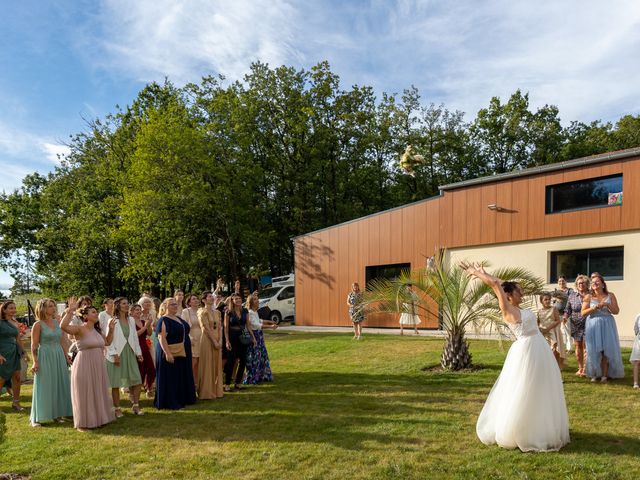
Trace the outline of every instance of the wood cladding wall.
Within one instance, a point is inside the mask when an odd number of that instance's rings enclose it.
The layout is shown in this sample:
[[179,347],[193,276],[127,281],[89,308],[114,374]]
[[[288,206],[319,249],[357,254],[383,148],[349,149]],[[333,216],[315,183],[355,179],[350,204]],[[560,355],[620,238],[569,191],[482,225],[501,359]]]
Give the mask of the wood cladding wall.
[[[351,326],[346,299],[352,283],[357,282],[364,288],[366,266],[408,263],[414,268],[424,268],[428,256],[432,255],[440,248],[452,248],[640,229],[640,156],[621,160],[520,177],[448,190],[441,196],[318,231],[295,239],[296,323],[300,325]],[[545,214],[545,187],[550,185],[612,174],[623,173],[623,205],[555,214]],[[397,315],[375,314],[366,319],[366,325],[373,327],[397,327]],[[421,328],[437,328],[437,318],[422,318]],[[491,210],[486,206],[496,204],[501,210]]]

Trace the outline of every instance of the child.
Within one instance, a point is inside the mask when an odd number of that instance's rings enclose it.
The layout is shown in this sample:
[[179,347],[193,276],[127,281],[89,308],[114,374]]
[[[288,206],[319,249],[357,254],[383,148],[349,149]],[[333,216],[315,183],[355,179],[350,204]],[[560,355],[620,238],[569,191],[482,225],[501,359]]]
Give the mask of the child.
[[635,318],[634,329],[635,338],[630,359],[630,361],[633,365],[633,373],[634,389],[640,389],[639,379],[640,361],[640,314]]
[[558,364],[559,368],[563,367],[566,356],[566,351],[562,336],[561,325],[562,320],[557,309],[551,305],[551,294],[547,293],[543,293],[539,298],[542,304],[542,308],[538,310],[537,315],[538,324],[540,329],[550,346]]

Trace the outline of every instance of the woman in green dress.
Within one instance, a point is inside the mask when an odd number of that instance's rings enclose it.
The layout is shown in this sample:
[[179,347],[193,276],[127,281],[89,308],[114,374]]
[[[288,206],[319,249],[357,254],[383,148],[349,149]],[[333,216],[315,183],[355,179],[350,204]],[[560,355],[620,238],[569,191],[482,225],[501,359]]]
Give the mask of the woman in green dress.
[[21,359],[23,352],[19,337],[19,330],[12,322],[16,312],[16,306],[13,301],[9,300],[3,303],[0,307],[0,392],[5,385],[8,389],[11,386],[13,398],[12,408],[16,411],[23,411],[24,409],[20,404],[21,372]]
[[33,359],[32,370],[34,377],[31,414],[30,418],[32,426],[37,427],[43,423],[55,420],[59,422],[64,422],[64,417],[72,417],[72,412],[69,365],[70,361],[63,348],[62,339],[63,335],[58,322],[55,318],[57,310],[55,302],[48,298],[43,298],[36,303],[35,314],[37,320],[32,329],[31,348]]
[[129,316],[129,301],[125,298],[119,297],[114,300],[114,316],[117,320],[113,333],[108,331],[108,335],[112,335],[112,343],[107,347],[106,356],[106,364],[112,395],[113,405],[116,418],[124,416],[120,407],[120,388],[128,388],[132,402],[132,412],[137,415],[144,415],[139,406],[139,400],[142,383],[138,362],[143,360],[134,319]]

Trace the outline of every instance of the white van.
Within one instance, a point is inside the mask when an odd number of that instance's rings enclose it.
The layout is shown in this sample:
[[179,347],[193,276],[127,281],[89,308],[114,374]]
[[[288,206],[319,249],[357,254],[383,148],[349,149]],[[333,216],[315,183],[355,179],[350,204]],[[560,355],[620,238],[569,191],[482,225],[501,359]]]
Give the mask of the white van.
[[290,274],[285,276],[275,277],[273,278],[271,283],[273,287],[279,286],[290,285],[294,285],[295,274]]
[[291,284],[275,286],[261,290],[258,296],[259,300],[259,308],[266,307],[270,308],[270,319],[276,323],[280,323],[282,320],[289,319],[293,322],[295,321],[295,287]]

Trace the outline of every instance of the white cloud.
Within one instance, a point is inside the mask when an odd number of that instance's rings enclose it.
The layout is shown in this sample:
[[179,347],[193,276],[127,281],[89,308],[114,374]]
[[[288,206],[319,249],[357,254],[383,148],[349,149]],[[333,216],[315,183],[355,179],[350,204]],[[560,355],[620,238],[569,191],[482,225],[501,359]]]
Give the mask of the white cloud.
[[50,136],[37,134],[27,130],[23,130],[10,126],[0,118],[0,191],[11,191],[20,187],[23,177],[36,171],[45,174],[52,170],[60,161],[60,156],[69,155],[69,148]]
[[51,162],[55,164],[59,164],[61,159],[70,154],[70,149],[67,145],[57,144],[46,142],[42,142],[41,147],[44,153],[46,158]]
[[640,70],[637,53],[640,49],[640,3],[604,3],[596,0],[540,1],[535,3],[509,0],[440,2],[420,0],[372,0],[368,2],[268,0],[192,0],[184,3],[171,0],[104,0],[95,24],[86,29],[97,42],[84,42],[92,62],[102,61],[102,68],[144,81],[161,80],[165,76],[181,84],[211,73],[221,73],[233,80],[242,79],[252,61],[260,60],[274,66],[284,64],[307,68],[327,58],[348,87],[353,84],[372,85],[377,91],[399,92],[413,84],[419,87],[425,101],[444,102],[449,109],[462,109],[472,119],[479,108],[486,106],[493,95],[506,98],[518,88],[530,92],[532,108],[548,103],[558,105],[563,120],[611,119],[640,110],[635,82]]
[[142,81],[158,80],[166,76],[179,83],[198,80],[200,76],[213,73],[223,74],[235,80],[247,72],[251,61],[259,60],[276,65],[287,63],[301,55],[295,46],[297,17],[295,9],[284,0],[245,0],[227,1],[195,0],[188,2],[176,2],[172,0],[141,0],[134,2],[126,0],[106,0],[99,18],[99,28],[103,33],[102,46],[108,68],[113,66]]

